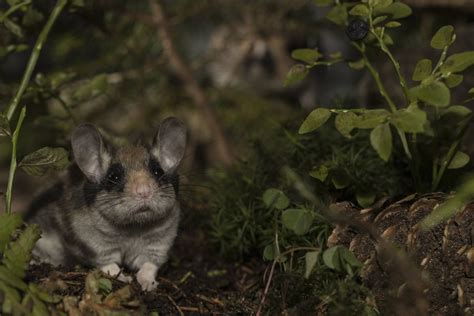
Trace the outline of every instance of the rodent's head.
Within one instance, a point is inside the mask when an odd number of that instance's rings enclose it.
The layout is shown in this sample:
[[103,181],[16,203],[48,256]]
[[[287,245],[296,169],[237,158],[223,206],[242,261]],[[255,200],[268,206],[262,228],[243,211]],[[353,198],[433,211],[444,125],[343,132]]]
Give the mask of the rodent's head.
[[84,194],[87,204],[110,222],[118,226],[141,225],[148,225],[160,220],[172,210],[176,202],[178,179],[176,170],[184,155],[186,143],[186,129],[183,123],[175,118],[171,117],[166,119],[161,123],[150,148],[139,145],[112,149],[104,140],[97,128],[91,124],[83,124],[76,128],[72,134],[71,141],[75,162],[86,177],[87,181],[84,186]]

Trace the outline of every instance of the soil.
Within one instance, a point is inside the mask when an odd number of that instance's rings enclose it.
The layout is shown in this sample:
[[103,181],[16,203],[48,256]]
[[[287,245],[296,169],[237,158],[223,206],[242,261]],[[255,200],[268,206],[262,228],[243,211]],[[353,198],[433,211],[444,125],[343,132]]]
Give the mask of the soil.
[[[254,313],[257,308],[263,282],[262,277],[265,267],[257,258],[244,263],[233,263],[220,257],[216,252],[209,248],[205,235],[200,229],[191,231],[183,229],[179,235],[173,248],[168,262],[160,269],[157,279],[159,283],[158,288],[154,291],[146,293],[141,291],[135,280],[131,285],[133,301],[140,301],[139,306],[146,315],[156,311],[160,315],[249,315]],[[27,280],[40,283],[51,292],[64,296],[74,296],[80,298],[86,290],[84,285],[88,271],[84,270],[72,271],[65,271],[60,268],[56,269],[46,264],[31,266],[27,274]],[[113,291],[126,286],[121,282],[113,279]],[[63,287],[51,286],[53,280],[59,280],[68,286]],[[59,309],[63,308],[60,303]]]

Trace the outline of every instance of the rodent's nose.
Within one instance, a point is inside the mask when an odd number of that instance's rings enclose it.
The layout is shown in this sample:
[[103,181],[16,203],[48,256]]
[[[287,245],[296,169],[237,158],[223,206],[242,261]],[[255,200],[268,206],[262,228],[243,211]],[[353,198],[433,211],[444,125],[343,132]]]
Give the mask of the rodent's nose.
[[150,198],[153,192],[153,189],[151,185],[147,182],[143,181],[136,184],[135,188],[134,186],[134,194],[141,198],[146,199]]

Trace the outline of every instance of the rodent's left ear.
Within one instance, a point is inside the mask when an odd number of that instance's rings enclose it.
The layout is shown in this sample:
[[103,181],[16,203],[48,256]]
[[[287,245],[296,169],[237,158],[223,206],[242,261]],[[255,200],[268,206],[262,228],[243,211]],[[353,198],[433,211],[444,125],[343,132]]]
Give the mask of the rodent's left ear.
[[183,122],[174,117],[168,117],[160,124],[159,129],[153,141],[153,145],[150,153],[157,159],[165,172],[173,172],[178,166],[184,156],[187,138],[186,132],[186,128]]
[[105,144],[99,131],[94,125],[86,123],[77,127],[73,132],[71,136],[71,143],[75,160],[78,166],[89,180],[95,183],[99,183],[106,172],[110,164],[111,156],[107,149]]

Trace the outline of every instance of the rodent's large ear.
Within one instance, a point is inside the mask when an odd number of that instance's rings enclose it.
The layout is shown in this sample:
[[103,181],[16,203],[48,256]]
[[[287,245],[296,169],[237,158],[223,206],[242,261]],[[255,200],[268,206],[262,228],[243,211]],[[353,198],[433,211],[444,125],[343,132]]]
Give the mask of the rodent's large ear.
[[174,117],[168,117],[160,124],[159,129],[154,139],[151,153],[159,162],[165,172],[173,172],[177,167],[183,158],[185,151],[187,135],[186,134],[186,128],[183,122]]
[[77,127],[73,132],[71,138],[72,149],[75,160],[78,166],[88,179],[95,183],[99,183],[107,171],[111,160],[111,156],[107,150],[101,135],[97,128],[93,124],[85,123]]

